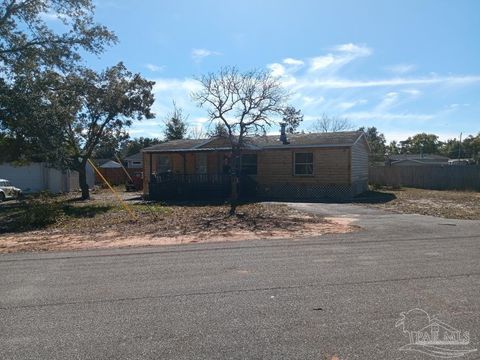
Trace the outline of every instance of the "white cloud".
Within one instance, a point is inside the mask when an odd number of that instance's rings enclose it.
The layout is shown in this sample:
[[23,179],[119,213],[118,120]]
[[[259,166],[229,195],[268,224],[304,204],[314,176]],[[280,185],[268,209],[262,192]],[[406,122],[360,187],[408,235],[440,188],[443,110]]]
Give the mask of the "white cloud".
[[411,72],[416,69],[416,65],[412,64],[398,64],[387,67],[386,69],[396,74],[401,74],[399,75],[405,74]]
[[191,55],[193,59],[197,62],[199,62],[205,58],[211,56],[215,56],[222,55],[220,52],[216,51],[214,51],[202,48],[198,48],[196,49],[192,49]]
[[416,89],[404,89],[406,90],[402,90],[402,92],[412,96],[418,96],[422,94],[422,92],[420,90]]
[[312,58],[310,64],[310,69],[311,71],[315,71],[325,69],[334,64],[336,59],[335,58],[332,54],[327,54],[329,55]]
[[159,72],[164,70],[165,68],[165,66],[161,66],[148,63],[150,64],[146,64],[145,67],[152,72]]
[[281,77],[285,75],[286,74],[286,70],[284,66],[278,63],[275,63],[267,65],[267,67],[270,71],[272,76],[277,77]]
[[296,66],[302,66],[304,65],[304,61],[302,60],[291,58],[285,58],[283,61],[284,64]]
[[385,94],[383,98],[379,104],[375,107],[375,111],[378,112],[384,112],[388,109],[390,109],[393,105],[397,103],[399,99],[399,93],[395,92],[390,92],[386,94]]
[[403,78],[397,78],[373,80],[356,80],[333,78],[307,79],[297,82],[297,89],[302,87],[309,88],[325,88],[338,89],[357,88],[380,87],[388,87],[410,85],[432,85],[436,84],[455,85],[466,85],[480,82],[480,76],[471,75],[473,76],[451,76],[441,77]]
[[310,60],[310,71],[314,72],[319,71],[329,70],[333,72],[336,71],[345,65],[360,57],[368,56],[372,53],[371,49],[362,45],[358,45],[351,43],[334,46],[332,49],[333,52],[326,55],[315,57]]
[[319,104],[324,102],[325,100],[326,99],[322,96],[313,97],[311,96],[305,96],[301,97],[301,99],[303,101],[303,105],[306,106],[310,106]]
[[357,55],[358,56],[368,56],[372,53],[371,49],[363,45],[359,45],[351,43],[346,43],[348,44],[343,44],[333,47],[333,51],[343,52]]
[[367,120],[371,121],[376,120],[383,120],[387,121],[398,120],[423,121],[434,119],[435,115],[431,114],[402,113],[396,113],[373,111],[366,111],[364,112],[358,112],[348,113],[342,114],[349,119],[356,120]]
[[189,92],[196,91],[200,89],[201,85],[199,82],[194,79],[188,78],[182,80],[171,78],[173,79],[164,78],[154,80],[155,82],[154,89],[153,87],[154,92],[169,91],[177,91],[179,90]]
[[360,100],[356,100],[343,102],[338,103],[337,107],[341,110],[345,111],[350,109],[356,106],[366,104],[368,101],[365,99],[358,99]]

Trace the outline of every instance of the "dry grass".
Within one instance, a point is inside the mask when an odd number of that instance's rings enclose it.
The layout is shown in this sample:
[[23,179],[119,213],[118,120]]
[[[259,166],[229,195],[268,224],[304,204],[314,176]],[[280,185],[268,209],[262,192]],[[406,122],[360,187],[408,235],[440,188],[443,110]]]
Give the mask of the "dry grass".
[[175,244],[182,243],[224,241],[271,238],[292,238],[321,235],[327,233],[341,233],[357,230],[354,226],[328,221],[318,216],[301,212],[284,205],[251,203],[240,205],[235,216],[228,216],[229,205],[225,204],[204,204],[198,203],[170,204],[147,203],[121,192],[134,216],[122,206],[106,190],[93,195],[93,200],[85,201],[76,201],[68,197],[42,197],[18,203],[0,205],[0,235],[0,252],[64,250],[75,249]]
[[457,219],[480,220],[480,193],[467,191],[443,191],[408,188],[403,188],[398,190],[381,190],[377,192],[377,196],[390,196],[391,201],[385,202],[380,202],[371,205],[373,206],[396,212],[412,214],[417,214],[435,216],[453,219]]

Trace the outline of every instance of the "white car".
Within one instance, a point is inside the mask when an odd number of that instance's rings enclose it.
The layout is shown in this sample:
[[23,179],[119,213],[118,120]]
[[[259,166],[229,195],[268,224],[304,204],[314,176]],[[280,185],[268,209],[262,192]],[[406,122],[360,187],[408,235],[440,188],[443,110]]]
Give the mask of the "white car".
[[17,199],[21,197],[22,193],[21,189],[18,188],[13,186],[8,180],[4,179],[0,179],[0,202],[1,202],[7,199]]

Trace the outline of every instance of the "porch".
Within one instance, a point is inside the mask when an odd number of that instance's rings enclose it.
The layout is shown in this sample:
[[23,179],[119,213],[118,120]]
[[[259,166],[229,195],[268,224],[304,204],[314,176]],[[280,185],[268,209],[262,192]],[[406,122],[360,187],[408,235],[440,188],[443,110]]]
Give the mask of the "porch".
[[[218,199],[226,199],[231,195],[232,187],[232,177],[228,174],[185,174],[163,173],[161,174],[152,174],[150,177],[149,190],[150,188],[149,197],[152,200],[195,200]],[[239,198],[253,198],[256,194],[256,183],[253,178],[247,175],[240,175],[238,185]]]

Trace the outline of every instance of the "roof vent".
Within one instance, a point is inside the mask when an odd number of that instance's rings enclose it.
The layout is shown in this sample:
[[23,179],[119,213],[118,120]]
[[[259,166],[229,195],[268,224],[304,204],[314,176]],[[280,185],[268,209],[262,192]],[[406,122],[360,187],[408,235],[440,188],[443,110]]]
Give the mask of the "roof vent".
[[280,123],[280,141],[284,144],[286,145],[290,143],[289,142],[287,138],[286,131],[286,123]]

